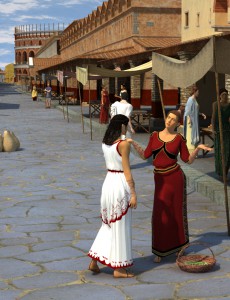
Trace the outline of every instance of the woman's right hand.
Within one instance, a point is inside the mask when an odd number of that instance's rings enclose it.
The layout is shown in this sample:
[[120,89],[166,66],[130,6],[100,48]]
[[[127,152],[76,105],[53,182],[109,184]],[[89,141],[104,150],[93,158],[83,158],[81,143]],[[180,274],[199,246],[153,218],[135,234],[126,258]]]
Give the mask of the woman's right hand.
[[131,195],[130,202],[129,203],[130,207],[136,209],[137,205],[137,199],[136,194],[132,194],[134,195]]
[[134,139],[128,138],[125,140],[130,144],[132,144],[133,140]]

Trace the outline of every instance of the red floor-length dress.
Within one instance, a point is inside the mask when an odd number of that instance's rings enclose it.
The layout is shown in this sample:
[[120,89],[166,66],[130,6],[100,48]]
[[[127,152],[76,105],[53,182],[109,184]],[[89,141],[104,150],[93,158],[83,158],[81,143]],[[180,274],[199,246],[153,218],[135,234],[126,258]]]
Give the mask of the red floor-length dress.
[[189,158],[189,153],[186,145],[186,141],[181,134],[177,134],[173,140],[168,142],[165,142],[160,139],[158,132],[153,132],[150,138],[148,146],[145,150],[144,155],[147,159],[153,155],[155,187],[154,203],[153,207],[152,222],[152,252],[158,256],[163,257],[169,255],[178,251],[189,242],[187,217],[186,186],[186,179],[181,167],[177,163],[177,157],[180,152],[181,159],[185,162],[187,162]]
[[106,124],[108,123],[109,115],[109,98],[108,93],[107,91],[103,91],[101,95],[102,99],[101,103],[103,103],[103,105],[101,105],[100,115],[99,122],[102,124]]

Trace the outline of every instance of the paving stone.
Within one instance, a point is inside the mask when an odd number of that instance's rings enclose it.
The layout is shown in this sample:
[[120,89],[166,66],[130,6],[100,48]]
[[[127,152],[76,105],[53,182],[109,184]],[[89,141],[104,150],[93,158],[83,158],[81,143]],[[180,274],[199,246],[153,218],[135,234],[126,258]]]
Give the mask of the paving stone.
[[16,245],[18,246],[11,246],[1,247],[0,250],[0,257],[12,257],[18,255],[24,254],[24,253],[28,252],[28,247],[24,246],[20,246]]
[[124,294],[116,288],[107,286],[99,286],[92,284],[76,284],[78,285],[57,288],[53,289],[47,289],[44,291],[36,291],[29,294],[21,298],[23,300],[51,300],[49,299],[61,300],[65,299],[72,300],[92,300],[92,298],[95,300],[107,299],[108,298],[111,300],[125,300],[126,298]]
[[31,245],[32,252],[33,250],[34,252],[44,250],[51,249],[59,247],[67,246],[71,246],[71,242],[67,241],[56,241],[52,242],[42,242],[38,243],[35,245]]
[[52,261],[57,260],[66,259],[68,258],[79,257],[83,255],[83,253],[76,249],[69,247],[58,247],[60,248],[55,248],[47,250],[32,252],[22,255],[15,255],[16,258],[23,260],[27,260],[27,261],[39,263]]
[[58,228],[58,224],[37,224],[39,225],[34,225],[16,226],[12,226],[11,230],[17,232],[24,232],[28,233],[33,232],[41,232],[52,231],[56,231],[60,228]]
[[38,239],[36,238],[24,237],[22,238],[15,238],[1,239],[0,241],[1,245],[6,246],[22,245],[27,246],[38,242]]
[[16,300],[19,298],[16,298],[20,295],[20,291],[10,290],[1,290],[0,296],[0,300]]
[[10,279],[23,276],[28,276],[34,274],[35,274],[41,271],[41,268],[31,264],[31,263],[20,261],[16,259],[10,258],[12,259],[6,259],[2,258],[0,261],[1,278],[6,279]]
[[144,284],[142,285],[143,291],[142,288],[141,290],[139,285],[133,286],[129,286],[122,288],[121,288],[127,296],[128,297],[129,297],[133,300],[143,300],[164,299],[174,299],[174,286],[169,284],[152,284],[146,285],[148,284]]
[[38,238],[45,242],[54,241],[70,241],[74,240],[75,236],[75,232],[74,231],[72,232],[61,231],[57,232],[41,232],[31,233],[30,236],[33,237]]
[[78,280],[78,276],[75,274],[61,272],[61,273],[54,272],[48,273],[49,272],[38,275],[21,279],[12,280],[13,285],[17,288],[29,290],[38,289],[57,286],[61,284],[64,285],[71,284],[69,283],[75,282]]
[[91,259],[85,254],[83,257],[80,257],[75,259],[61,260],[42,264],[46,270],[53,271],[85,271],[87,266],[89,265]]
[[182,298],[185,297],[192,298],[190,297],[197,298],[201,296],[200,292],[202,292],[202,297],[229,297],[230,293],[229,287],[230,279],[225,277],[223,278],[216,278],[208,280],[202,280],[195,282],[184,284],[183,287],[179,288],[177,295]]
[[3,289],[1,290],[6,289],[10,287],[4,282],[0,281],[0,289]]

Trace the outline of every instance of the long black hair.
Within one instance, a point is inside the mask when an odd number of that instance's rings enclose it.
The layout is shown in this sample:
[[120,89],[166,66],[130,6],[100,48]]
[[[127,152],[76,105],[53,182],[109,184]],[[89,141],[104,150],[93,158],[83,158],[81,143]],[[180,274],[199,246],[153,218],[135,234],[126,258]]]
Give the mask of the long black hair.
[[106,131],[102,142],[106,144],[107,145],[111,145],[121,136],[122,130],[122,124],[126,126],[128,125],[129,120],[126,116],[121,114],[116,114],[111,120]]

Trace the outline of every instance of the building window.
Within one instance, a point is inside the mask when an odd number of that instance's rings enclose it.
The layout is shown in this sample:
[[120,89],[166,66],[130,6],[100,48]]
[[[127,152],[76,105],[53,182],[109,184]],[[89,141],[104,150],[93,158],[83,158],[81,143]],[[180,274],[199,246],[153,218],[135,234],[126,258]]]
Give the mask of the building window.
[[185,12],[185,27],[189,27],[189,12]]
[[200,13],[197,13],[197,27],[201,26],[200,25]]
[[149,27],[153,27],[154,26],[154,22],[150,21],[146,22],[146,25]]

